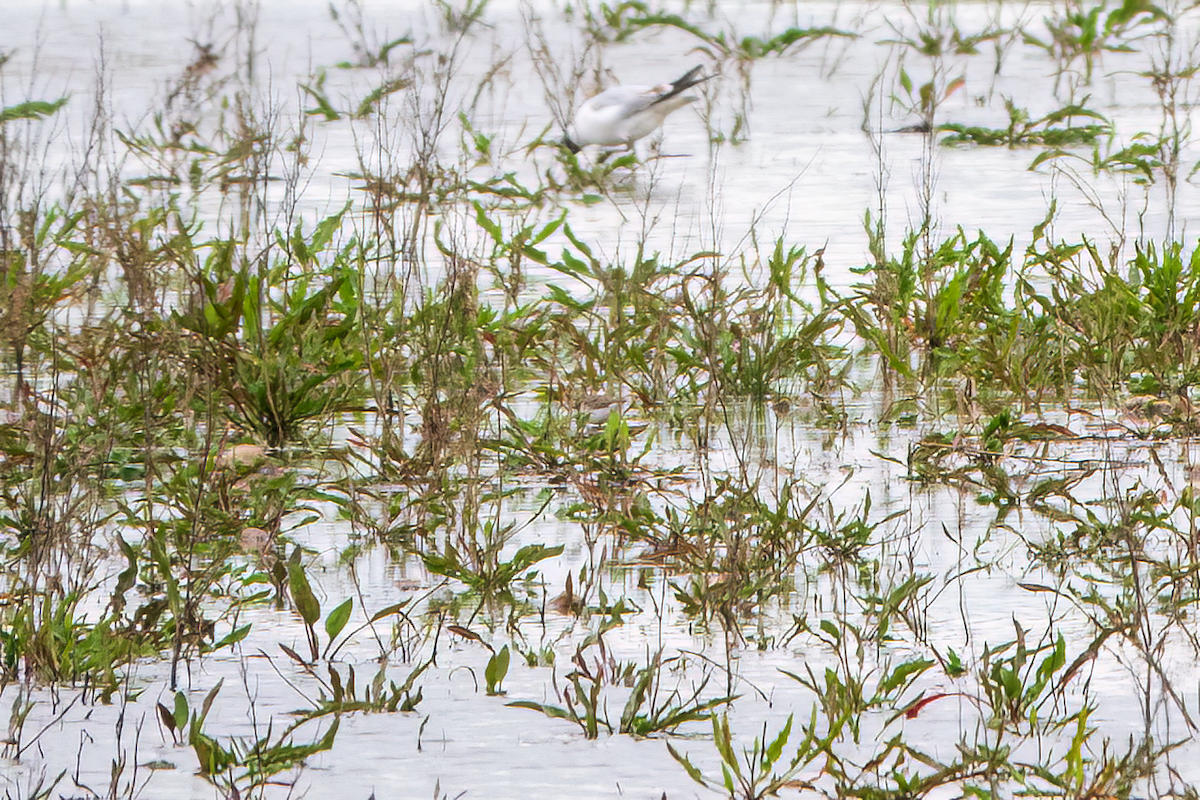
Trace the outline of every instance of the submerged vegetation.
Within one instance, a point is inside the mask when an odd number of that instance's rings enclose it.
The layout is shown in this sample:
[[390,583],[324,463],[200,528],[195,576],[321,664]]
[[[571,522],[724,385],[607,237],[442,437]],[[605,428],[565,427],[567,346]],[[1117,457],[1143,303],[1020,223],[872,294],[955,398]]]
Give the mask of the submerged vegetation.
[[[214,13],[144,119],[110,105],[116,76],[98,68],[94,96],[49,92],[19,50],[0,54],[0,554],[0,695],[11,710],[3,745],[6,797],[140,797],[182,793],[193,772],[219,797],[281,796],[343,778],[335,763],[374,718],[418,720],[403,743],[440,798],[464,778],[429,754],[434,730],[451,743],[445,696],[544,742],[556,730],[576,741],[628,739],[672,795],[698,787],[746,800],[797,792],[860,798],[1031,794],[1069,798],[1196,795],[1195,614],[1200,565],[1193,438],[1200,429],[1200,244],[1189,240],[1179,197],[1199,165],[1186,115],[1195,98],[1195,11],[1136,2],[977,9],[886,7],[886,30],[845,18],[783,25],[772,13],[756,34],[714,8],[634,2],[506,10],[434,0],[411,31],[383,35],[357,1],[333,5],[324,21],[344,55],[296,79],[290,111],[259,55],[257,3]],[[755,73],[804,53],[832,85],[851,45],[883,53],[862,114],[877,202],[857,211],[857,258],[769,215],[783,200],[760,187],[747,228],[728,241],[716,165],[756,143]],[[587,86],[609,81],[617,50],[652,36],[696,52],[716,76],[697,103],[711,191],[692,226],[667,153],[566,153],[553,140]],[[1020,149],[1024,175],[1056,187],[1027,229],[998,231],[979,215],[957,225],[939,197],[943,157],[987,158]],[[1158,129],[1127,131],[1119,104],[1092,100],[1103,67],[1156,109]],[[886,152],[918,141],[911,217],[896,231]],[[551,113],[503,123],[505,81],[517,70],[543,87]],[[994,84],[1016,58],[1037,65],[1044,96],[1006,97]],[[1109,228],[1072,231],[1058,193],[1082,196]],[[469,51],[516,23],[526,40],[481,62]],[[575,791],[546,758],[531,794]],[[67,735],[67,724],[116,730]]]

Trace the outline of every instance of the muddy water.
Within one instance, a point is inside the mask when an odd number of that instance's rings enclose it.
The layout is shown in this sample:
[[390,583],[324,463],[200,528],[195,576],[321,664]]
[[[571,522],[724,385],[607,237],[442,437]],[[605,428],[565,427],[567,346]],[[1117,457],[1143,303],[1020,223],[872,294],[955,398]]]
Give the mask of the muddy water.
[[[917,121],[871,85],[879,74],[892,75],[903,48],[884,42],[914,29],[924,13],[897,4],[815,3],[792,7],[726,3],[712,27],[759,35],[791,26],[833,25],[860,34],[756,63],[746,103],[750,137],[738,146],[709,144],[710,133],[731,133],[744,93],[734,75],[712,83],[712,130],[690,109],[670,118],[661,140],[664,157],[624,179],[626,189],[593,206],[571,205],[570,224],[614,262],[632,253],[641,241],[675,259],[703,250],[736,253],[751,239],[826,248],[826,279],[846,290],[867,258],[863,212],[884,213],[892,243],[920,221],[926,191],[941,231],[984,229],[992,239],[1026,241],[1053,198],[1059,203],[1055,234],[1127,245],[1139,237],[1162,238],[1170,225],[1161,185],[1143,188],[1130,177],[1094,176],[1085,162],[1066,159],[1031,172],[1032,150],[938,148],[927,163],[921,136],[894,132]],[[849,430],[835,436],[794,416],[737,422],[756,431],[743,452],[744,428],[716,434],[704,467],[719,473],[746,459],[766,487],[798,475],[809,493],[827,493],[834,509],[854,509],[870,493],[876,520],[904,508],[871,551],[887,584],[917,573],[933,576],[922,624],[937,646],[968,654],[1014,638],[1014,619],[1034,637],[1062,631],[1072,657],[1090,645],[1091,629],[1083,614],[1052,593],[1027,591],[1017,584],[1055,586],[1071,581],[1034,564],[1028,548],[1057,534],[1044,517],[1016,509],[1002,521],[972,493],[908,482],[901,463],[924,428],[896,429],[879,425],[882,397],[848,398]],[[512,664],[503,699],[482,695],[487,650],[447,634],[439,643],[436,664],[419,680],[424,696],[415,714],[346,715],[333,748],[269,795],[360,798],[456,796],[507,798],[707,796],[668,755],[663,740],[610,736],[587,742],[574,725],[504,705],[506,698],[556,703],[552,669]],[[254,53],[252,81],[261,110],[300,130],[298,109],[312,105],[293,87],[354,53],[319,2],[237,4],[9,0],[0,47],[14,53],[2,76],[3,104],[71,94],[71,102],[43,140],[48,193],[66,191],[80,164],[99,85],[102,109],[121,127],[145,124],[196,56],[189,39]],[[189,748],[175,746],[157,721],[153,704],[170,701],[164,664],[137,664],[127,705],[69,705],[73,694],[39,690],[24,736],[45,730],[20,759],[1,765],[10,795],[25,797],[40,775],[68,771],[59,793],[105,794],[113,758],[139,765],[132,794],[148,797],[213,797]],[[604,572],[604,593],[628,598],[643,610],[605,638],[618,660],[643,660],[659,646],[683,659],[665,679],[687,689],[704,678],[706,661],[732,668],[733,727],[745,736],[807,714],[812,697],[778,670],[820,672],[830,655],[811,638],[726,649],[722,633],[698,629],[688,620],[660,568],[634,565]],[[503,57],[512,60],[480,94],[473,124],[494,137],[497,163],[472,169],[475,178],[511,171],[529,183],[554,163],[546,149],[525,155],[522,145],[554,122],[526,47],[528,23],[516,3],[491,2],[480,27],[461,44],[461,72],[451,88],[456,104],[473,95],[479,78]],[[289,711],[310,706],[318,686],[279,652],[278,642],[303,651],[303,631],[294,618],[263,608],[242,616],[253,632],[237,649],[189,664],[185,680],[193,706],[221,679],[225,682],[208,727],[221,736],[255,737],[287,725]],[[302,194],[273,186],[267,219],[294,213],[311,220],[359,196],[349,172],[408,161],[404,101],[394,96],[384,109],[396,127],[379,131],[372,122],[304,122],[310,155]],[[294,538],[318,554],[309,567],[324,609],[355,596],[356,616],[412,596],[424,604],[449,600],[453,589],[412,561],[394,561],[383,548],[367,549],[349,570],[340,556],[356,535],[330,511],[328,519],[296,530]],[[967,80],[941,109],[948,122],[1002,126],[1004,96],[1039,115],[1055,108],[1053,66],[1043,54],[1018,44],[1003,54],[1000,72],[991,53],[948,58],[946,70]],[[1089,721],[1119,745],[1149,732],[1161,743],[1187,737],[1182,717],[1154,679],[1143,693],[1144,666],[1115,644],[1084,670],[1099,707]],[[1154,444],[1161,471],[1144,442],[1111,438],[1063,445],[1051,455],[1074,463],[1103,459],[1121,468],[1098,472],[1076,487],[1079,497],[1119,497],[1137,486],[1171,497],[1186,485],[1191,454],[1186,443]],[[1096,68],[1089,104],[1115,120],[1122,138],[1158,128],[1158,111],[1144,77],[1146,55],[1109,53]],[[587,547],[580,526],[539,510],[533,480],[528,494],[506,505],[504,515],[525,525],[511,547],[533,542],[566,546],[563,556],[540,565],[547,596],[611,541]],[[699,59],[690,36],[670,31],[642,34],[605,50],[605,65],[622,81],[651,83],[675,77]],[[903,726],[905,737],[944,759],[977,724],[978,710],[936,669],[918,687],[949,695]],[[843,576],[819,572],[816,558],[802,562],[792,593],[767,607],[765,628],[779,635],[793,616],[827,619],[850,605]],[[421,46],[448,49],[453,39],[426,4],[396,2],[366,9],[375,42],[412,32]],[[526,646],[554,649],[559,682],[587,625],[549,612],[521,626]],[[1038,21],[1046,12],[1036,5],[965,4],[947,12],[965,32]],[[1186,643],[1167,636],[1162,661],[1195,716],[1195,657]],[[566,58],[580,43],[579,26],[541,8],[547,39]],[[373,673],[378,649],[365,631],[341,652],[364,684]],[[698,724],[675,744],[711,775],[718,770],[715,751]],[[701,472],[692,448],[663,434],[649,460]],[[1196,189],[1184,181],[1177,200],[1176,233],[1195,230]],[[375,75],[331,71],[331,95],[359,96]],[[867,659],[878,665],[917,654],[903,631]],[[1187,743],[1172,760],[1184,781],[1200,781],[1200,751]],[[228,224],[229,206],[204,198],[196,211],[214,231]],[[147,175],[149,166],[129,159],[111,164],[125,178]],[[1059,420],[1080,434],[1097,432],[1092,416]],[[414,665],[393,657],[388,677],[398,683]],[[470,241],[469,210],[447,224]],[[910,52],[905,63],[918,84],[928,76]],[[865,743],[882,727],[883,719],[863,720]],[[607,712],[619,718],[624,693],[615,690]],[[239,15],[253,23],[253,35],[233,32]],[[698,479],[678,491],[701,497]],[[560,281],[557,273],[544,271],[534,281]],[[710,669],[718,693],[726,679]]]

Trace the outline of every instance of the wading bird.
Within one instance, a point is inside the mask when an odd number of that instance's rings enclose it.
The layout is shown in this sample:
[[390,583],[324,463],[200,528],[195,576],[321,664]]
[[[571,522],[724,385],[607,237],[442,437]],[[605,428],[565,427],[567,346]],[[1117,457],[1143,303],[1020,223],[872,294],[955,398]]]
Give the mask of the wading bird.
[[563,144],[573,153],[588,145],[619,146],[632,146],[633,142],[655,131],[670,113],[698,99],[695,95],[683,94],[687,89],[711,77],[703,74],[703,66],[696,66],[676,81],[655,86],[614,86],[585,101],[576,112],[573,120],[566,128]]

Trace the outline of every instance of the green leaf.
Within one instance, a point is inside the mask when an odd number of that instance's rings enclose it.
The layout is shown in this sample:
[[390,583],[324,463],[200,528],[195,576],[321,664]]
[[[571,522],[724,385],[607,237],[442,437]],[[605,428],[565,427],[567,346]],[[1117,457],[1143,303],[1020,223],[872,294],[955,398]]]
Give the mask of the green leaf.
[[189,713],[189,708],[186,696],[183,692],[177,691],[175,696],[174,705],[173,718],[175,729],[182,730],[187,726]]
[[[197,737],[201,736],[201,732],[205,721],[213,703],[216,697],[223,685],[223,677],[209,692],[205,697],[198,715],[193,713],[189,722],[189,739],[194,743]],[[178,696],[177,698],[176,713],[179,713]]]
[[500,226],[492,221],[488,218],[484,209],[478,201],[472,203],[475,210],[477,224],[488,233],[496,245],[502,245],[504,242],[504,234]]
[[647,692],[659,667],[659,659],[657,655],[646,668],[640,671],[639,676],[623,710],[620,722],[620,732],[628,732],[631,728],[639,710],[643,703]]
[[399,613],[406,607],[410,600],[405,600],[389,606],[376,612],[372,616],[370,621],[375,622],[387,616]]
[[543,227],[543,229],[539,232],[530,240],[530,244],[535,245],[540,244],[561,227],[566,218],[566,213],[564,210],[563,214]]
[[33,120],[45,118],[55,113],[65,105],[69,98],[65,96],[54,101],[29,101],[0,109],[0,124],[16,120],[27,119]]
[[789,715],[786,724],[772,743],[767,748],[764,755],[767,766],[773,765],[781,756],[783,748],[786,744],[790,736],[793,722],[793,715]]
[[405,89],[411,84],[411,80],[404,78],[395,78],[386,81],[368,93],[359,103],[354,113],[354,117],[361,118],[369,116],[382,99],[398,91]]
[[250,623],[233,630],[227,635],[212,645],[209,649],[213,651],[235,644],[245,639],[252,627]]
[[558,556],[564,551],[564,545],[550,547],[540,544],[530,544],[519,549],[509,564],[515,574],[523,571],[534,564],[546,559]]
[[703,786],[708,787],[708,784],[700,771],[686,756],[681,754],[667,741],[667,747],[669,752],[676,761],[682,765],[690,777],[696,782]]
[[920,674],[930,667],[934,665],[935,661],[927,659],[913,659],[899,665],[883,678],[879,686],[880,692],[885,695],[889,694],[894,690],[907,684],[911,678]]
[[510,651],[507,644],[499,652],[494,654],[489,660],[484,673],[487,686],[487,695],[492,696],[504,693],[500,687],[507,673],[510,662]]
[[549,717],[576,721],[579,717],[566,709],[560,707],[523,700],[507,702],[506,707],[523,708],[538,711]]
[[291,560],[288,565],[289,586],[297,610],[301,617],[308,626],[312,626],[320,619],[320,606],[319,602],[313,593],[304,571],[303,565],[297,560]]
[[[727,716],[712,714],[714,741],[723,762],[729,767],[740,777],[741,772],[737,757],[732,747],[731,736]],[[728,783],[729,775],[726,769],[726,777]]]
[[325,621],[325,629],[328,636],[331,641],[339,635],[347,623],[351,615],[353,606],[353,598],[347,598],[345,601],[330,612]]

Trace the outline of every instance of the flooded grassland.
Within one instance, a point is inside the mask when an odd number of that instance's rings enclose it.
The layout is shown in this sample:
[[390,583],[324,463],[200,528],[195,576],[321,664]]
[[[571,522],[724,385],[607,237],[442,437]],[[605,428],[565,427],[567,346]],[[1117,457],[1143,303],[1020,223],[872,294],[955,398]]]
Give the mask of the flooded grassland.
[[[495,0],[167,3],[17,0],[0,39],[0,664],[0,782],[6,797],[861,797],[1195,797],[1200,771],[1197,625],[1200,333],[1194,131],[1200,28],[1191,6],[1126,3],[518,3]],[[583,99],[612,84],[667,82],[699,64],[708,75],[692,103],[632,150],[561,147],[562,129]]]

